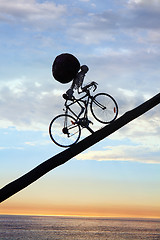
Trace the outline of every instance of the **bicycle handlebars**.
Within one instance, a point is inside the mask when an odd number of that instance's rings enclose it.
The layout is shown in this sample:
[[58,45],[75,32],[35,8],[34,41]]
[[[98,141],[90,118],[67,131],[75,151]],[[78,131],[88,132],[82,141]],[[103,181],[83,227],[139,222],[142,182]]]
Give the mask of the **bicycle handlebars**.
[[97,89],[97,85],[99,85],[97,83],[93,81],[93,82],[90,83],[83,87],[82,90],[83,92],[86,91],[91,87],[93,87],[93,89],[94,87],[93,92]]

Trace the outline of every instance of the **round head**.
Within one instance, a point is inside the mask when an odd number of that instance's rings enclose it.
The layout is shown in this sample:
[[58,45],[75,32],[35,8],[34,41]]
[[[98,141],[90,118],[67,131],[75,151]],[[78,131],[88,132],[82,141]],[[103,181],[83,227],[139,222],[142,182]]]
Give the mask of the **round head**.
[[83,65],[82,64],[81,69],[84,73],[86,73],[90,70],[89,69],[87,65]]

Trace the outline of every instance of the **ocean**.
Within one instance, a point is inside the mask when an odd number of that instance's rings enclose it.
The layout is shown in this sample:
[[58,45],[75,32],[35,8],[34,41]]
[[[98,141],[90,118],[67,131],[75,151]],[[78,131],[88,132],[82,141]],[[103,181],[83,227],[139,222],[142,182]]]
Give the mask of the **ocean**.
[[53,240],[51,239],[58,240],[60,239],[65,240],[101,240],[99,239],[108,240],[160,240],[160,219],[113,219],[109,218],[69,217],[40,216],[20,216],[0,215],[0,240]]

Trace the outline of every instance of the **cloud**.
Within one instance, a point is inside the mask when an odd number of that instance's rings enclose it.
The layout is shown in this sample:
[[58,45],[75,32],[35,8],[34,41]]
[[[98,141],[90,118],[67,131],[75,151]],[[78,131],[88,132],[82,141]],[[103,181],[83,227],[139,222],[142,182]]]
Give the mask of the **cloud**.
[[1,121],[1,127],[15,126],[18,129],[44,130],[48,130],[49,123],[52,119],[59,111],[59,109],[63,109],[63,102],[62,95],[63,91],[56,90],[53,86],[43,84],[35,82],[31,83],[32,82],[23,79],[14,80],[1,84],[0,91],[0,106],[1,104],[0,112],[1,118],[0,123]]
[[[50,1],[43,1],[43,3],[34,0],[24,1],[7,1],[0,1],[1,14],[0,15],[1,23],[9,23],[13,26],[20,23],[22,27],[34,26],[37,29],[45,29],[49,27],[55,27],[57,31],[62,30],[58,38],[62,41],[59,46],[55,45],[55,33],[44,34],[27,36],[22,39],[20,37],[24,32],[20,30],[18,35],[9,38],[10,44],[10,52],[5,51],[10,57],[5,61],[10,63],[10,73],[12,67],[16,72],[14,78],[10,75],[8,82],[1,84],[0,91],[0,102],[1,126],[6,127],[14,124],[17,128],[32,129],[47,129],[49,123],[53,117],[62,112],[64,102],[61,96],[63,92],[60,85],[52,85],[48,82],[44,83],[37,81],[41,74],[48,71],[46,64],[51,55],[47,55],[53,48],[53,53],[64,50],[68,50],[76,51],[76,54],[83,64],[89,65],[90,70],[87,76],[90,80],[97,81],[99,85],[97,91],[102,92],[107,92],[113,96],[118,103],[120,111],[120,115],[140,104],[148,98],[151,97],[159,91],[159,74],[160,76],[159,63],[160,54],[159,45],[160,41],[159,22],[159,15],[158,15],[160,3],[153,1],[130,1],[122,8],[118,8],[110,10],[104,9],[101,11],[91,8],[86,10],[81,4],[81,9],[72,5],[70,10],[66,5],[57,5]],[[134,139],[135,144],[139,141],[142,145],[147,143],[159,141],[159,129],[157,120],[160,116],[156,109],[142,118],[144,120],[137,120],[133,127],[127,126],[116,134],[117,139],[123,139],[124,134],[130,139]],[[19,67],[29,65],[27,72],[32,71],[33,66],[36,67],[38,62],[38,68],[42,66],[42,71],[35,76],[36,72],[31,73],[27,79],[19,77],[21,75]],[[40,46],[38,36],[42,38],[44,46]],[[31,51],[29,43],[34,49],[38,46],[38,51]],[[68,86],[63,86],[64,92],[67,90]],[[64,31],[63,25],[67,24],[67,28]],[[7,71],[5,71],[1,64],[4,74],[7,75]],[[33,80],[29,79],[30,75],[34,75]],[[23,67],[21,71],[26,71]],[[13,39],[16,44],[13,45]],[[23,52],[23,60],[21,57]],[[27,58],[29,60],[26,65]]]
[[[76,158],[79,160],[85,160],[108,161],[127,161],[147,163],[151,163],[160,164],[160,123],[159,125],[160,114],[158,110],[160,105],[158,105],[145,114],[126,125],[107,138],[108,143],[116,142],[116,146],[108,146],[98,151],[93,150],[86,153],[81,154]],[[122,95],[125,100],[126,97],[127,101],[119,104],[125,108],[122,110],[130,110],[133,108],[132,101],[140,100],[140,96],[138,96],[136,92],[126,91],[123,90],[123,94]],[[148,99],[148,96],[143,96],[144,98]]]
[[[0,91],[0,106],[1,104],[0,112],[1,118],[0,122],[2,127],[15,126],[19,129],[30,129],[34,130],[39,129],[45,130],[44,129],[48,128],[49,122],[57,115],[63,113],[64,100],[62,97],[63,93],[69,88],[70,84],[68,85],[62,86],[58,84],[47,81],[45,82],[31,81],[26,78],[22,78],[6,82],[1,82]],[[119,107],[119,116],[132,109],[136,107],[140,104],[149,99],[153,95],[148,95],[141,91],[132,89],[132,91],[128,89],[119,88],[113,89],[113,85],[106,89],[105,84],[100,84],[101,87],[98,92],[104,91],[105,87],[107,93],[111,94],[117,102]],[[151,133],[155,135],[159,131],[159,127],[157,119],[160,117],[156,108],[151,111],[151,113],[147,113],[147,117],[143,116],[143,120],[137,120],[137,124],[134,125],[133,130],[132,127],[128,128],[126,127],[127,131],[123,130],[122,134],[116,137],[121,138],[124,132],[130,139],[136,131],[136,133],[134,137],[138,136],[139,139],[142,135],[144,138],[146,132],[149,136],[149,132],[145,130],[148,129]],[[93,125],[97,128],[99,126],[95,120]]]
[[18,24],[20,23],[26,25],[34,26],[40,29],[44,28],[48,26],[55,26],[55,21],[58,25],[57,21],[61,21],[61,16],[64,16],[66,13],[66,7],[63,5],[56,5],[55,3],[46,1],[42,3],[37,2],[39,1],[33,0],[27,0],[29,1],[21,0],[16,0],[14,1],[10,0],[6,0],[4,1],[0,1],[0,7],[1,11],[0,16],[0,21],[12,24],[14,23]]
[[151,148],[151,147],[155,148],[155,147],[160,149],[160,144],[159,146],[160,138],[160,131],[159,120],[160,116],[159,112],[156,109],[136,119],[115,133],[116,134],[112,136],[111,139],[117,139],[122,140],[126,138],[129,139],[131,139],[134,144],[139,144],[146,147]]
[[109,9],[105,9],[101,12],[88,12],[88,14],[85,12],[83,16],[81,16],[80,20],[75,19],[70,25],[67,32],[71,39],[81,43],[89,45],[90,44],[98,44],[107,41],[111,42],[120,41],[126,37],[131,40],[138,41],[137,34],[140,35],[145,33],[140,31],[160,30],[160,20],[159,16],[160,12],[160,1],[143,1],[133,0],[128,2],[123,9],[115,9],[113,10]]
[[81,154],[76,157],[76,159],[81,160],[87,160],[106,161],[127,161],[147,163],[150,164],[148,163],[160,164],[159,153],[160,155],[160,150],[157,148],[149,148],[141,145],[137,146],[120,145],[118,146],[106,146],[107,150],[95,151],[90,151],[86,153]]
[[117,27],[117,23],[118,19],[117,18],[121,17],[112,11],[108,10],[103,13],[99,14],[92,13],[87,15],[83,17],[81,21],[77,21],[71,25],[67,32],[70,37],[74,40],[86,44],[97,44],[101,42],[102,41],[114,41],[115,39],[112,30],[113,30]]
[[87,45],[94,44],[98,44],[102,41],[114,41],[114,35],[109,32],[103,32],[102,29],[97,28],[94,26],[94,22],[92,26],[89,24],[87,27],[87,24],[82,22],[79,22],[72,25],[71,26],[67,31],[67,33],[71,39],[77,42],[79,42]]
[[160,10],[159,0],[154,0],[150,1],[146,0],[129,0],[128,3],[129,6],[133,8],[141,8],[145,9],[144,8],[148,9],[152,10],[150,9]]
[[128,23],[128,26],[132,26],[147,29],[159,29],[160,27],[160,22],[159,18],[160,10],[160,2],[157,0],[150,1],[140,0],[130,0],[128,3],[129,11],[133,20],[135,20],[135,22],[131,24],[132,23]]
[[[98,91],[106,91],[110,94],[114,96],[120,105],[120,110],[122,107],[120,102],[128,104],[128,109],[132,103],[133,108],[138,104],[142,103],[145,99],[143,97],[148,95],[150,98],[160,91],[158,86],[160,71],[158,62],[159,62],[160,53],[148,53],[147,49],[136,49],[128,46],[126,49],[115,49],[101,46],[93,49],[95,50],[91,52],[90,56],[86,56],[85,62],[87,63],[90,68],[90,70],[88,74],[90,79],[98,82]],[[131,91],[135,93],[134,97],[127,97],[126,92]]]
[[[71,6],[67,7],[67,5],[57,5],[53,2],[45,1],[41,3],[35,0],[23,1],[17,0],[15,1],[7,0],[0,2],[1,13],[0,14],[0,20],[2,23],[19,24],[24,27],[33,27],[38,30],[51,29],[55,28],[57,32],[61,30],[65,31],[65,36],[70,40],[84,44],[98,44],[104,42],[113,42],[122,41],[126,37],[136,42],[141,40],[140,37],[140,32],[138,32],[138,39],[137,36],[137,31],[159,29],[160,23],[159,17],[160,9],[160,4],[156,1],[143,1],[133,0],[128,1],[123,9],[105,9],[101,12],[95,12],[91,10],[87,12],[84,7]],[[145,38],[142,37],[144,42]],[[83,1],[84,3],[89,1]]]

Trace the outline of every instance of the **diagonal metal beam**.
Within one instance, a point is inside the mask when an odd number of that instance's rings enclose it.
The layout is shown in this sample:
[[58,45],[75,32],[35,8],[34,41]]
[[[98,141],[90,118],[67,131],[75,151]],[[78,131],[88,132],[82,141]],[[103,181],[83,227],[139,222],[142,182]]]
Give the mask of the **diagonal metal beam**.
[[23,189],[37,180],[48,172],[57,167],[63,164],[78,154],[82,152],[98,142],[105,138],[133,120],[151,109],[160,103],[160,93],[159,93],[147,101],[135,108],[127,112],[122,116],[113,122],[111,124],[104,127],[90,135],[78,143],[56,155],[45,161],[24,175],[0,189],[0,202],[2,202]]

